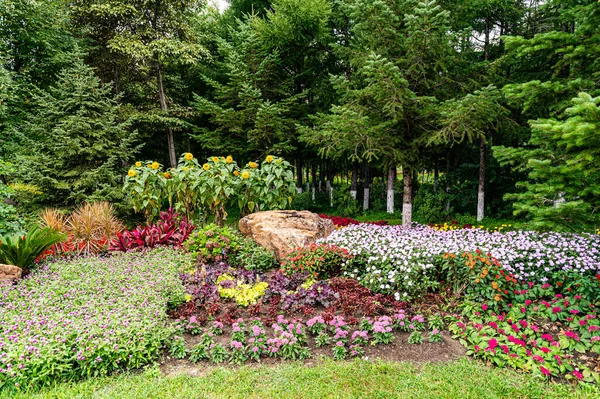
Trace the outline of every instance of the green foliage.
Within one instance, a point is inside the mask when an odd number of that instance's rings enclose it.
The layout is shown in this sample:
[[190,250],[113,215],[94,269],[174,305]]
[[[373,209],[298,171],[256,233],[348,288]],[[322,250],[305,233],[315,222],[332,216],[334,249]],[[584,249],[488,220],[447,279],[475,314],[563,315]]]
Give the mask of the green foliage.
[[178,359],[184,359],[188,355],[188,351],[185,342],[184,337],[179,336],[172,339],[170,344],[169,353],[173,358]]
[[190,236],[184,245],[187,250],[200,262],[207,263],[222,261],[226,260],[229,256],[233,256],[238,250],[243,241],[241,236],[228,227],[219,227],[214,224],[210,224],[199,230],[194,231]]
[[67,236],[50,228],[41,228],[34,226],[23,236],[17,235],[4,237],[0,235],[0,261],[7,264],[18,266],[27,271],[31,269],[34,265],[35,260],[53,245],[66,240]]
[[7,235],[16,234],[21,232],[22,224],[21,220],[18,215],[15,207],[8,202],[15,191],[6,184],[6,176],[15,170],[13,165],[0,159],[0,235]]
[[22,128],[27,138],[28,152],[19,156],[16,175],[21,181],[34,185],[42,192],[42,201],[58,205],[68,205],[85,201],[100,200],[118,201],[123,197],[118,187],[122,182],[123,163],[129,160],[136,151],[137,134],[131,132],[127,123],[122,121],[118,99],[111,92],[111,87],[100,82],[93,72],[92,68],[84,64],[80,58],[76,58],[71,66],[60,73],[55,84],[46,91],[39,91],[33,95],[33,106],[30,115]]
[[246,238],[241,242],[238,250],[230,258],[229,263],[235,267],[241,267],[247,270],[267,271],[277,266],[277,262],[274,253],[255,243],[252,239]]
[[342,269],[351,258],[347,250],[332,245],[322,244],[313,244],[308,246],[295,249],[286,254],[282,260],[281,265],[285,272],[290,275],[301,272],[307,272],[314,275],[317,279],[326,279],[337,276],[341,273]]
[[592,98],[588,93],[582,93],[573,100],[573,106],[566,110],[566,118],[561,120],[553,119],[541,119],[531,122],[532,136],[529,142],[529,148],[517,148],[497,147],[493,150],[501,163],[509,164],[515,168],[527,171],[529,179],[517,184],[522,191],[508,196],[515,201],[515,214],[530,217],[534,226],[543,229],[559,226],[563,229],[585,229],[588,225],[600,222],[599,212],[600,204],[600,97]]
[[216,224],[222,225],[227,217],[226,208],[234,198],[243,214],[260,210],[285,209],[290,205],[296,192],[290,164],[281,158],[277,158],[269,155],[261,165],[255,162],[249,162],[245,168],[240,169],[231,156],[223,157],[210,157],[202,164],[190,153],[185,153],[180,158],[178,166],[164,171],[158,162],[136,162],[135,167],[129,170],[123,189],[129,196],[135,211],[142,211],[149,220],[156,218],[166,203],[192,220],[199,218],[199,213],[205,211],[214,216]]
[[440,190],[434,192],[431,187],[425,186],[421,186],[414,199],[414,218],[422,223],[435,223],[441,221],[446,220],[451,212],[448,212],[446,208],[447,201],[449,200],[448,195],[444,192]]

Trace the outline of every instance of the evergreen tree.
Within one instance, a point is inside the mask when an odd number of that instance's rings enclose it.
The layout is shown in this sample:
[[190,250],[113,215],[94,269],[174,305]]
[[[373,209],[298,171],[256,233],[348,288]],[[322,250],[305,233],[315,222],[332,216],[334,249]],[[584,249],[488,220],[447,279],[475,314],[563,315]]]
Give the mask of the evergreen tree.
[[111,85],[101,84],[91,68],[78,59],[72,66],[59,74],[54,85],[34,95],[32,114],[22,127],[29,144],[27,154],[19,156],[17,172],[21,180],[37,187],[43,194],[43,202],[60,205],[69,205],[83,201],[98,200],[106,200],[115,201],[121,199],[122,174],[127,161],[132,160],[138,148],[133,145],[137,135],[129,131],[127,123],[120,121],[118,100],[111,94]]
[[[151,88],[159,106],[159,111],[144,109],[144,112],[138,115],[142,122],[166,128],[167,133],[168,160],[173,168],[177,162],[174,127],[186,126],[180,119],[169,113],[169,100],[165,87],[165,68],[169,65],[192,65],[209,55],[197,36],[194,27],[198,18],[201,18],[205,3],[198,0],[158,0],[73,0],[73,14],[76,22],[80,28],[93,42],[97,50],[96,57],[105,57],[110,62],[101,69],[110,71],[114,74],[113,83],[118,94],[122,75],[125,71],[133,81]],[[135,80],[131,75],[137,75]]]
[[409,1],[392,2],[358,0],[352,7],[351,18],[354,22],[351,48],[355,51],[351,62],[354,72],[336,77],[333,81],[340,97],[339,104],[332,107],[330,114],[321,113],[313,121],[313,127],[305,129],[303,137],[309,144],[321,146],[321,153],[332,158],[349,156],[354,159],[367,160],[378,159],[388,170],[388,211],[393,211],[393,186],[396,164],[402,165],[404,179],[403,224],[408,226],[412,221],[413,173],[418,169],[420,153],[434,125],[432,121],[436,114],[436,96],[444,96],[444,86],[448,83],[447,65],[453,55],[452,40],[448,25],[449,14],[433,1],[426,0],[415,5]]
[[572,101],[573,106],[566,110],[566,118],[560,120],[554,119],[541,119],[531,122],[532,136],[527,147],[519,148],[496,147],[493,152],[500,161],[529,172],[529,180],[518,184],[522,191],[508,196],[515,201],[515,214],[531,217],[534,226],[544,229],[559,227],[576,230],[585,228],[591,224],[600,222],[600,97],[594,98],[587,93],[581,93]]
[[503,104],[504,100],[501,92],[495,86],[490,86],[459,99],[453,99],[445,102],[440,121],[441,128],[439,132],[431,138],[433,142],[439,142],[460,143],[464,141],[479,143],[480,154],[479,161],[479,177],[477,199],[477,220],[481,221],[484,217],[485,211],[485,182],[486,160],[486,146],[492,135],[501,131],[507,132],[512,124],[510,118],[510,112]]

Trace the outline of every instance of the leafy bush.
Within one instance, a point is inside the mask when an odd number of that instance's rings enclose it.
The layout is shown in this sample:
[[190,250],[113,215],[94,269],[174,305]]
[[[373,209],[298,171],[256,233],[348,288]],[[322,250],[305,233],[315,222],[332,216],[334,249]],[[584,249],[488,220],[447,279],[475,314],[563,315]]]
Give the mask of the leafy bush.
[[26,387],[53,384],[60,381],[103,375],[115,370],[138,368],[155,360],[163,353],[163,345],[173,332],[167,317],[167,310],[183,302],[184,290],[177,275],[178,270],[189,263],[188,257],[182,252],[170,249],[160,249],[152,252],[116,254],[110,257],[88,257],[46,264],[17,285],[0,287],[0,343],[5,361],[0,367],[0,386],[16,386]]
[[27,271],[34,265],[35,260],[53,245],[66,239],[65,235],[49,228],[41,228],[34,226],[23,236],[0,237],[0,261],[7,264],[18,266]]
[[266,271],[271,269],[277,265],[277,261],[274,253],[255,243],[252,239],[246,238],[240,242],[240,245],[236,253],[230,257],[230,263],[234,266],[242,267],[248,270]]
[[206,226],[201,230],[192,233],[185,243],[186,249],[200,262],[209,263],[223,261],[238,251],[242,243],[242,237],[228,227],[219,227],[215,224],[211,224]]
[[337,276],[341,273],[343,267],[350,258],[348,251],[333,245],[321,244],[314,243],[308,246],[297,248],[286,254],[282,260],[281,265],[288,274],[307,272],[320,279],[326,279]]
[[452,210],[446,211],[446,204],[448,200],[448,196],[444,191],[440,190],[433,192],[433,190],[428,187],[423,187],[418,190],[413,202],[414,210],[414,219],[424,223],[439,222],[447,219]]
[[131,250],[137,250],[145,248],[154,248],[158,246],[171,246],[180,247],[185,242],[196,227],[196,226],[188,222],[185,217],[180,218],[178,214],[174,213],[170,208],[169,211],[160,213],[160,220],[152,225],[140,226],[133,230],[129,231],[125,231],[116,234],[116,238],[110,244],[109,250],[125,252]]
[[503,302],[512,297],[517,283],[516,278],[502,267],[498,261],[489,254],[484,254],[477,249],[475,252],[462,253],[459,257],[453,254],[444,254],[442,263],[440,261],[443,279],[453,286],[453,291],[456,293],[464,292],[471,295],[474,299],[486,302],[491,301],[498,303]]

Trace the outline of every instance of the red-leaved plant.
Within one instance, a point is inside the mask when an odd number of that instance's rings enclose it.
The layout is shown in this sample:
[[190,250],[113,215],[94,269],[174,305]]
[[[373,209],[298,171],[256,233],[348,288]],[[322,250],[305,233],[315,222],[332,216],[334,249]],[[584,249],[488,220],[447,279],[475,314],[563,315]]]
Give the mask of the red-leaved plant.
[[152,225],[140,226],[132,230],[126,230],[116,234],[116,238],[110,242],[109,251],[120,251],[124,252],[136,249],[149,248],[153,248],[157,246],[174,246],[179,247],[185,242],[196,226],[188,221],[184,216],[180,218],[178,214],[174,213],[173,209],[170,209],[166,212],[161,212],[159,221]]

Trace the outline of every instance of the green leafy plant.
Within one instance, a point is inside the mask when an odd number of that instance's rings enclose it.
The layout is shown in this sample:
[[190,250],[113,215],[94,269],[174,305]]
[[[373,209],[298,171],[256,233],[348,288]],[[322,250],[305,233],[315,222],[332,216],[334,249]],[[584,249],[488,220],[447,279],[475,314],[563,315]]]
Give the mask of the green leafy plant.
[[248,270],[267,271],[277,266],[277,262],[274,253],[257,244],[251,239],[247,238],[240,242],[239,250],[230,258],[230,265],[242,267]]
[[25,270],[29,270],[34,264],[35,260],[53,245],[67,239],[66,235],[49,228],[41,228],[34,226],[23,236],[0,237],[0,261],[12,265],[18,266]]
[[261,211],[275,209],[286,209],[290,206],[297,191],[291,164],[282,158],[268,155],[260,166],[255,162],[248,163],[247,167],[240,172],[241,179],[239,188],[238,203],[239,207],[243,214],[251,213],[255,211]]
[[341,271],[345,264],[351,257],[346,249],[340,248],[333,245],[314,243],[306,247],[297,248],[286,254],[282,261],[281,265],[287,274],[292,274],[300,272],[308,272],[313,274],[320,279],[326,279],[340,275]]
[[213,362],[218,364],[223,362],[227,359],[229,355],[227,349],[221,344],[216,343],[218,344],[213,344],[209,351],[210,360]]
[[171,344],[169,352],[172,357],[176,359],[183,359],[187,356],[188,352],[187,347],[186,349],[185,341],[183,337],[175,337],[171,342]]
[[421,344],[423,341],[423,336],[421,332],[419,331],[413,331],[408,338],[408,343],[411,344]]
[[242,238],[230,228],[226,227],[219,227],[215,224],[211,224],[198,231],[192,233],[184,245],[187,250],[200,262],[213,262],[226,260],[231,255],[235,254],[241,246]]

